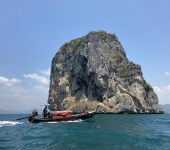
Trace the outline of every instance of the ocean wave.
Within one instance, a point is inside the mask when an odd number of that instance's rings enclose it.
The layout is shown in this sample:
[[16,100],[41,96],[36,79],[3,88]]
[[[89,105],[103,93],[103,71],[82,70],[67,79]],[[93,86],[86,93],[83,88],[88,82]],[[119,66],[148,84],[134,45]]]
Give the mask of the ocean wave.
[[25,122],[21,122],[11,121],[0,121],[0,127],[7,126],[13,126],[19,124],[23,124]]

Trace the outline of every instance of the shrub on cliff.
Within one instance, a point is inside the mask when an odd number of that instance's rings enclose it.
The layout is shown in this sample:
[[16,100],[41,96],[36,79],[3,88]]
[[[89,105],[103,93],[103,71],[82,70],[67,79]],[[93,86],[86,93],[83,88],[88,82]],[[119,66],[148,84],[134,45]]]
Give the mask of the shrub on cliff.
[[97,108],[97,104],[100,102],[96,101],[90,101],[83,100],[76,102],[74,105],[69,108],[70,109],[74,112],[80,113],[86,111],[84,110],[92,111],[96,109]]

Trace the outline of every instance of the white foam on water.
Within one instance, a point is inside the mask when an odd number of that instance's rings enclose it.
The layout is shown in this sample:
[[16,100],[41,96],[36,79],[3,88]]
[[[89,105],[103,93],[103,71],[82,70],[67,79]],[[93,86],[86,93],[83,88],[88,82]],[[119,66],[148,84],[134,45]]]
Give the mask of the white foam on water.
[[13,126],[19,124],[23,124],[25,122],[21,122],[11,121],[0,121],[0,127],[7,126]]
[[58,123],[62,122],[62,123],[75,122],[82,122],[84,120],[78,119],[80,120],[70,121],[64,121],[56,122],[58,121],[54,122],[45,122],[48,123]]
[[78,119],[80,120],[70,121],[65,121],[68,122],[82,122],[84,120]]
[[48,123],[60,123],[58,122],[45,122]]

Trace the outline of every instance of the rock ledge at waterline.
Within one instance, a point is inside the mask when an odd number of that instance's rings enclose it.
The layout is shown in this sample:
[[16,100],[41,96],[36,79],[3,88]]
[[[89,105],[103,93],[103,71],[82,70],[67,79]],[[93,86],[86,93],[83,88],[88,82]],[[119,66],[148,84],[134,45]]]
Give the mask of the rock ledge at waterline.
[[144,79],[141,70],[141,66],[129,61],[126,56],[126,53],[118,39],[115,34],[106,33],[105,31],[101,31],[95,32],[93,31],[81,38],[75,39],[63,45],[56,54],[52,60],[50,81],[50,85],[48,103],[51,103],[49,110],[61,110],[70,109],[74,112],[82,112],[86,109],[90,110],[95,109],[97,104],[100,103],[100,106],[97,112],[100,113],[164,113],[164,110],[158,106],[158,98],[153,89]]

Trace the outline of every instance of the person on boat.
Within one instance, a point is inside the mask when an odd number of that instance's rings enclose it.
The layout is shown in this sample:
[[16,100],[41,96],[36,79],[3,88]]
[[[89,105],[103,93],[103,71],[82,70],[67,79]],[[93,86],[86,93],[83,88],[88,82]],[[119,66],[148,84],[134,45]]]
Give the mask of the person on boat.
[[38,113],[35,108],[33,112],[32,110],[32,117],[38,116]]
[[48,113],[47,108],[47,106],[46,106],[43,111],[44,120],[46,118]]
[[49,119],[52,119],[52,116],[49,111],[47,115]]

